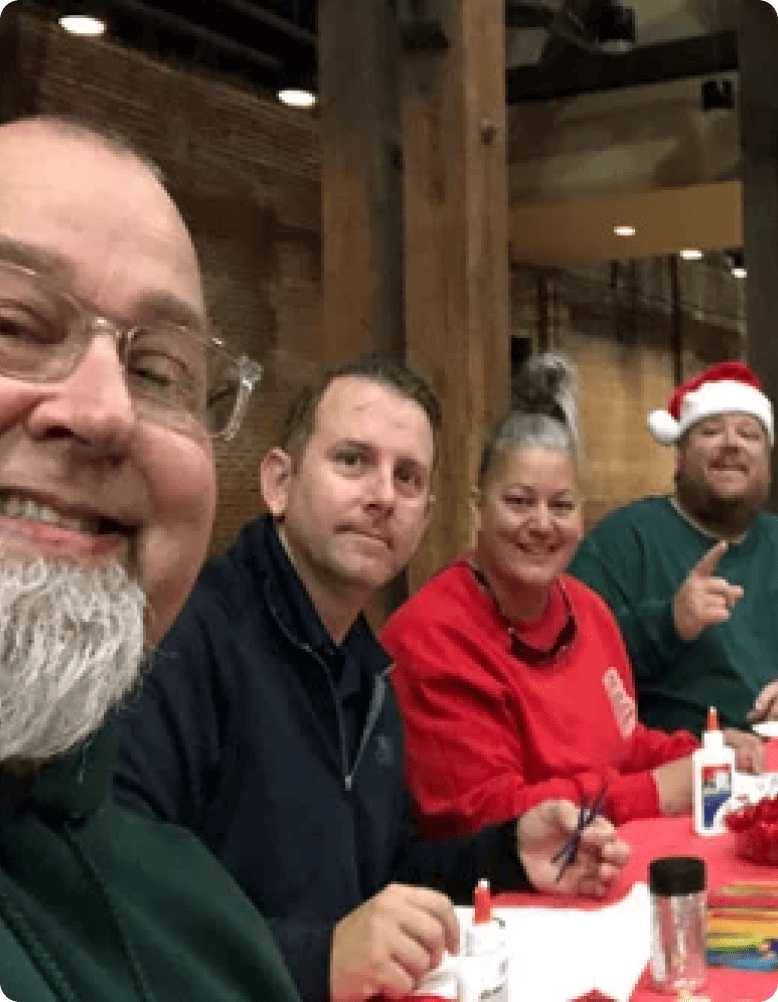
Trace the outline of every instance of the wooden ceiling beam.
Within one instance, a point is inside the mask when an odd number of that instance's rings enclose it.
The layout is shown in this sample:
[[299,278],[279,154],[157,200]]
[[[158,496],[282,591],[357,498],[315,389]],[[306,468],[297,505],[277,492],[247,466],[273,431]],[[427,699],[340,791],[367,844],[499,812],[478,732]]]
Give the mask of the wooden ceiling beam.
[[727,30],[669,42],[638,46],[629,53],[594,55],[570,45],[568,59],[558,62],[559,68],[552,72],[538,66],[510,67],[506,73],[506,98],[509,105],[542,102],[588,93],[648,85],[691,77],[710,75],[734,71],[738,69],[738,48],[736,31]]

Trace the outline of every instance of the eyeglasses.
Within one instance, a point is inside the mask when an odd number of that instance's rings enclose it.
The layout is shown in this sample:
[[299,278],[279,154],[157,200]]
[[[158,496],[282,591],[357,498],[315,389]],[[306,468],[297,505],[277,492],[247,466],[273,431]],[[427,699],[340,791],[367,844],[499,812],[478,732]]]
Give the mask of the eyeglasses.
[[492,601],[498,614],[504,623],[511,642],[511,654],[533,667],[543,667],[552,664],[555,659],[565,653],[577,638],[577,625],[571,601],[561,580],[557,578],[555,582],[559,589],[565,608],[565,622],[551,646],[547,648],[538,648],[528,644],[520,637],[514,624],[504,615],[496,596],[485,574],[477,567],[470,562],[469,567],[475,579]]
[[187,327],[164,322],[155,322],[124,328],[99,315],[72,296],[56,289],[35,271],[12,263],[0,261],[0,374],[33,382],[54,382],[72,375],[96,336],[112,336],[124,373],[128,392],[136,412],[149,420],[186,432],[202,426],[211,437],[229,440],[236,434],[251,393],[262,374],[262,367],[247,357],[233,355],[218,338]]
[[565,607],[565,622],[553,643],[547,648],[537,648],[525,642],[518,633],[514,625],[508,624],[508,632],[511,639],[512,654],[533,667],[541,667],[550,665],[558,657],[567,651],[577,637],[577,624],[570,599],[561,581],[557,579],[556,583],[561,593]]

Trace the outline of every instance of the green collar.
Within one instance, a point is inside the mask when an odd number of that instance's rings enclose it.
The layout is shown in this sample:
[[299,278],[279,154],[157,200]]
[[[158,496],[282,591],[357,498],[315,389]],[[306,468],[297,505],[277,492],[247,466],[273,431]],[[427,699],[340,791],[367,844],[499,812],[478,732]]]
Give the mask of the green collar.
[[0,797],[4,806],[10,806],[9,801],[20,811],[27,809],[73,821],[94,812],[108,795],[113,773],[116,744],[116,730],[114,720],[110,718],[100,729],[68,753],[46,765],[31,778],[22,779],[7,773],[0,773]]

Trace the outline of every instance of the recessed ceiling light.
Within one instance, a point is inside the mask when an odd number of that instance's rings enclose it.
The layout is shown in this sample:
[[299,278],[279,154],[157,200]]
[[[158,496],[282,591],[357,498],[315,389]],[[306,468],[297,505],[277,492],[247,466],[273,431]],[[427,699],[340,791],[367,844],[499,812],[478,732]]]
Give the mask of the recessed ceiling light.
[[106,29],[105,22],[95,17],[80,15],[64,15],[58,19],[61,27],[71,33],[75,34],[91,36],[97,36],[103,34]]
[[745,263],[745,256],[742,248],[732,248],[724,250],[724,259],[727,265],[730,267],[731,275],[738,279],[742,279],[746,277],[747,273]]
[[317,97],[312,91],[300,88],[284,88],[277,93],[279,101],[288,106],[299,108],[312,108],[317,102]]
[[635,235],[636,231],[635,227],[630,225],[618,225],[614,227],[614,232],[617,236],[624,237],[630,237]]
[[636,21],[634,9],[624,6],[622,0],[605,0],[599,6],[598,22],[596,28],[596,36],[601,50],[612,55],[630,51],[634,46],[636,39]]
[[703,258],[703,253],[701,250],[694,248],[685,248],[680,251],[680,257],[684,260],[699,260]]

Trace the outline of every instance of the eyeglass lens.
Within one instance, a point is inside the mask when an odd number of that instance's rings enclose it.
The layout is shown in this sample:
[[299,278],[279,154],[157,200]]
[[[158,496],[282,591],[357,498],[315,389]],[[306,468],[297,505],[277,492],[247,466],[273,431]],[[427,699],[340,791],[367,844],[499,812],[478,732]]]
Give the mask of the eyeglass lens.
[[120,331],[107,321],[100,320],[69,297],[45,287],[40,278],[24,269],[0,263],[0,371],[9,376],[36,381],[52,381],[64,378],[73,372],[94,338],[102,330],[113,334],[125,372],[128,390],[135,405],[151,420],[185,426],[194,421],[204,425],[211,435],[220,435],[231,425],[240,396],[241,376],[239,361],[208,338],[186,328],[162,323]]

